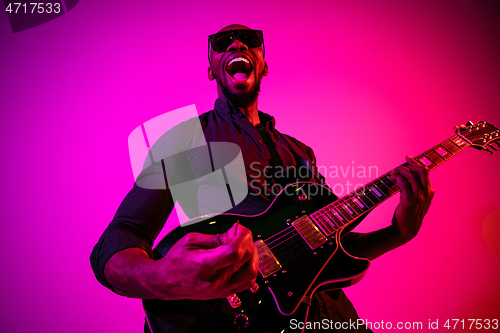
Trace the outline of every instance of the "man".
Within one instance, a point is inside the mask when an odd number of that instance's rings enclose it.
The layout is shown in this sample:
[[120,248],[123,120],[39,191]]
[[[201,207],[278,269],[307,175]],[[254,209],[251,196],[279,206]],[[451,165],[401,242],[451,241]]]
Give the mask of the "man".
[[[163,190],[148,190],[136,185],[124,200],[113,221],[103,234],[91,256],[92,267],[99,281],[119,294],[130,297],[146,299],[180,300],[184,299],[203,300],[222,298],[255,287],[259,267],[258,256],[252,232],[242,225],[236,224],[227,232],[217,236],[198,233],[189,233],[180,239],[161,260],[152,260],[151,245],[172,209],[173,202],[169,187]],[[262,168],[258,172],[271,169],[308,166],[311,171],[306,180],[320,183],[324,180],[315,168],[315,158],[311,149],[297,140],[276,131],[274,118],[258,110],[258,95],[262,78],[268,75],[268,66],[264,59],[263,33],[236,24],[225,27],[210,37],[208,78],[217,82],[218,99],[214,111],[199,116],[207,142],[224,141],[233,142],[239,145],[243,154],[250,194],[231,211],[248,215],[261,213],[273,199],[273,191],[269,192],[269,183],[258,176],[251,165]],[[366,234],[349,233],[344,239],[349,252],[354,256],[372,259],[407,242],[415,236],[429,207],[433,194],[427,169],[407,156],[408,166],[395,169],[391,176],[402,192],[390,227]],[[311,314],[319,318],[329,317],[335,320],[347,320],[358,316],[342,291],[328,294],[321,294],[312,301]],[[190,329],[188,323],[176,323],[174,317],[169,331],[180,332]],[[195,173],[197,166],[194,155],[186,159],[189,168]],[[293,181],[292,177],[285,177],[284,184]],[[178,130],[181,136],[191,134]],[[281,179],[271,179],[276,185]]]

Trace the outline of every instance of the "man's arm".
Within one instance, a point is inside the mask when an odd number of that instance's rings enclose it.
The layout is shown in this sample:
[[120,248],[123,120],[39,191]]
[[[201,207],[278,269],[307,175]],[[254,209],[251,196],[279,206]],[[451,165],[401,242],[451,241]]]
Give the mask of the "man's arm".
[[162,259],[155,261],[150,258],[145,251],[139,248],[129,248],[116,253],[106,264],[104,272],[105,278],[115,291],[125,296],[137,298],[173,300],[180,299],[205,299],[222,298],[249,288],[255,285],[258,269],[258,255],[250,230],[236,223],[230,230],[220,236],[220,244],[218,236],[195,233],[190,233],[178,241]]
[[397,182],[400,192],[400,202],[396,208],[392,221],[391,226],[380,230],[364,234],[354,233],[350,233],[344,237],[350,254],[359,257],[367,258],[371,260],[393,249],[406,243],[416,236],[422,224],[423,219],[429,208],[434,194],[429,177],[429,170],[412,158],[407,156],[408,166],[396,168],[391,175],[391,179]]
[[103,285],[124,296],[140,298],[181,299],[185,298],[198,299],[208,299],[227,296],[253,286],[258,272],[258,255],[249,230],[241,225],[236,225],[226,233],[221,235],[220,242],[214,243],[214,235],[191,233],[180,239],[161,260],[156,261],[152,259],[152,244],[163,226],[173,207],[173,202],[169,190],[158,190],[144,189],[136,184],[120,205],[113,220],[104,232],[91,255],[91,262],[95,275]]

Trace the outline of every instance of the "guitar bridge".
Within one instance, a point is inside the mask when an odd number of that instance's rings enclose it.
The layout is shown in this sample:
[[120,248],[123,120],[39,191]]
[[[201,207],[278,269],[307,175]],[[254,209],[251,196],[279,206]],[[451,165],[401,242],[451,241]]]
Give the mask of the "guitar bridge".
[[282,266],[266,244],[263,240],[259,240],[254,243],[258,251],[259,259],[259,270],[264,279],[265,278],[271,275],[277,271],[282,268]]

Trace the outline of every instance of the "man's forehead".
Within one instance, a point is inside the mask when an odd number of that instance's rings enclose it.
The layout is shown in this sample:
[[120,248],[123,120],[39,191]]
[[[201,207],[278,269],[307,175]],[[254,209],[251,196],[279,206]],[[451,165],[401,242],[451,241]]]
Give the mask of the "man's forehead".
[[250,28],[246,26],[238,24],[232,24],[230,25],[225,27],[218,31],[221,32],[233,30],[250,30]]

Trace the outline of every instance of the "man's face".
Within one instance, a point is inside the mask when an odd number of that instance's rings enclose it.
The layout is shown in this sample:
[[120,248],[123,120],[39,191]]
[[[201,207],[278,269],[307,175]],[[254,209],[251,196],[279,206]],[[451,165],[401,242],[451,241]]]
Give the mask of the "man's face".
[[[210,48],[209,52],[210,66],[208,70],[208,75],[210,80],[216,80],[218,84],[218,89],[219,97],[225,97],[233,102],[237,100],[241,105],[234,106],[244,107],[256,100],[260,87],[260,83],[263,76],[267,75],[267,64],[264,59],[262,46],[250,48],[236,37],[231,44],[223,52],[215,52]],[[241,25],[231,25],[221,30],[220,32],[232,30],[249,30],[249,28]]]

